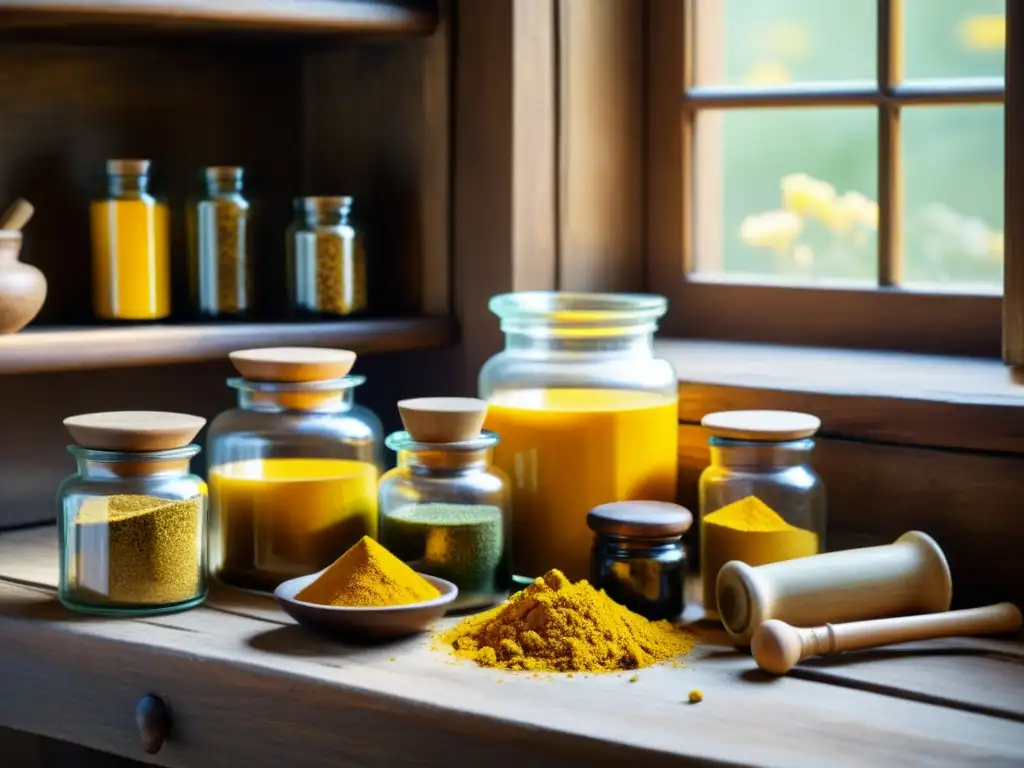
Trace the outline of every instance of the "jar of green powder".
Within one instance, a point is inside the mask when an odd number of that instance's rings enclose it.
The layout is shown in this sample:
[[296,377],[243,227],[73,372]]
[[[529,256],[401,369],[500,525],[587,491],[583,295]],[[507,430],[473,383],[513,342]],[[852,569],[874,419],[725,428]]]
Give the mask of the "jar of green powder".
[[487,407],[483,401],[465,398],[427,398],[401,402],[400,407],[407,429],[389,435],[385,444],[397,453],[397,466],[384,475],[379,484],[380,542],[417,571],[451,581],[460,588],[454,609],[480,608],[500,602],[508,596],[510,581],[510,497],[508,476],[492,465],[492,453],[500,438],[494,432],[480,431],[475,416],[467,429],[437,429],[437,423],[426,425],[411,414],[414,408],[423,417],[425,409],[449,408],[436,418],[456,419],[453,408],[481,409],[480,424]]

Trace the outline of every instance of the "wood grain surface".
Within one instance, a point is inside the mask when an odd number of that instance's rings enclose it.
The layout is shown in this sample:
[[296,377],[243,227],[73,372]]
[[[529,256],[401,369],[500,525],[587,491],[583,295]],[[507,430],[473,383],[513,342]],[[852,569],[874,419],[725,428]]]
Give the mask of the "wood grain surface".
[[[629,761],[652,765],[818,766],[826,759],[833,765],[1017,765],[1024,759],[1024,724],[998,710],[987,714],[964,711],[952,702],[940,704],[907,700],[896,689],[886,695],[794,677],[770,680],[754,671],[750,657],[714,644],[714,633],[681,667],[665,666],[642,670],[633,684],[629,674],[543,678],[479,668],[451,660],[422,637],[378,647],[353,647],[318,638],[295,626],[265,598],[247,594],[244,599],[269,606],[258,616],[216,593],[205,607],[172,616],[130,620],[98,620],[73,616],[54,603],[52,588],[23,585],[49,571],[46,584],[55,579],[53,530],[41,529],[0,536],[0,656],[6,695],[0,699],[0,724],[142,759],[132,712],[139,696],[155,692],[171,706],[176,736],[150,761],[164,766],[320,766],[339,759],[358,765],[451,765],[454,755],[460,764],[556,766]],[[683,703],[694,687],[705,692],[700,705]],[[8,556],[13,542],[19,557]]]
[[657,354],[673,362],[680,379],[680,421],[696,425],[707,412],[756,408],[804,411],[822,419],[821,435],[881,443],[1024,454],[1024,388],[1018,375],[995,359],[954,357],[692,340],[662,340],[656,344]]

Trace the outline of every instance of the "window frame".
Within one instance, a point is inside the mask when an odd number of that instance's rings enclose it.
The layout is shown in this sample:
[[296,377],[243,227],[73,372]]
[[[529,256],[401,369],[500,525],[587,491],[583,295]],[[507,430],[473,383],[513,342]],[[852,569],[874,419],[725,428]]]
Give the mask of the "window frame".
[[[1024,115],[1016,85],[1023,67],[1024,43],[1013,44],[1024,35],[1023,11],[1013,2],[1007,2],[1006,90],[986,85],[958,90],[899,83],[899,64],[890,55],[889,36],[900,34],[902,0],[879,0],[878,88],[851,87],[760,89],[756,96],[735,88],[701,87],[688,94],[693,68],[692,29],[688,28],[695,0],[647,0],[647,84],[646,227],[648,288],[667,295],[671,305],[662,327],[666,335],[798,345],[832,346],[993,357],[1000,355],[1004,324],[1008,331],[1002,345],[1007,363],[1024,363],[1024,305],[1024,269],[1016,245],[1024,235],[1010,214],[1024,197],[1024,155],[1009,138],[1024,128]],[[698,198],[694,180],[693,127],[696,113],[711,106],[831,106],[880,103],[879,146],[879,288],[860,288],[746,284],[717,276],[713,279],[691,273],[695,243],[694,204]],[[990,103],[1004,101],[1006,114],[1004,296],[922,291],[892,287],[897,277],[893,255],[900,246],[902,216],[898,201],[888,197],[898,189],[899,108],[905,104],[942,103]],[[1011,318],[1017,322],[1016,334],[1010,332]]]

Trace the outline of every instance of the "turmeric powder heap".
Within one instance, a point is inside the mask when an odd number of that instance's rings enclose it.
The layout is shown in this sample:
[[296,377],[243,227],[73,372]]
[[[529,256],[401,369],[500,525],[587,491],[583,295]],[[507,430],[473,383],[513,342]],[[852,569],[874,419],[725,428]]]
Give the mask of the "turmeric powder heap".
[[642,668],[689,652],[696,643],[695,635],[666,621],[651,622],[616,603],[603,591],[596,591],[585,579],[573,584],[559,570],[551,570],[504,604],[481,614],[469,617],[437,637],[440,642],[452,648],[457,656],[473,660],[480,666],[543,672],[610,672]]
[[324,605],[359,607],[379,607],[405,605],[431,600],[441,596],[436,588],[373,539],[364,536],[321,574],[318,578],[297,593],[296,600]]
[[701,522],[701,567],[705,607],[713,612],[716,608],[715,586],[718,572],[727,561],[736,560],[755,566],[818,554],[821,547],[817,533],[791,525],[756,496],[748,496],[706,515]]

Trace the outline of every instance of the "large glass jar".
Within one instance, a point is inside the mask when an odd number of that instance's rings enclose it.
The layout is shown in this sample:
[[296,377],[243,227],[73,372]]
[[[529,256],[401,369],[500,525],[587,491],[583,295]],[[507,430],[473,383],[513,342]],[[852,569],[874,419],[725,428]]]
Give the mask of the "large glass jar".
[[[68,608],[83,612],[110,615],[141,615],[179,611],[201,603],[206,595],[205,545],[207,510],[207,483],[189,472],[190,461],[201,449],[195,444],[185,444],[162,450],[108,450],[72,445],[68,449],[77,463],[77,472],[64,480],[58,489],[60,554],[59,600]],[[190,416],[198,423],[189,439],[202,427],[203,420]]]
[[363,238],[351,222],[352,197],[347,196],[299,197],[295,202],[297,217],[287,236],[289,267],[290,299],[293,311],[299,314],[320,315],[350,315],[366,309],[367,295],[366,259]]
[[481,607],[500,602],[508,596],[510,581],[509,541],[509,481],[505,473],[491,465],[492,452],[498,441],[498,435],[485,431],[475,439],[454,443],[418,443],[405,430],[390,435],[385,444],[397,453],[397,467],[384,474],[379,487],[380,509],[380,540],[383,545],[418,571],[452,581],[460,590],[453,607],[457,609]]
[[236,166],[217,166],[203,169],[204,195],[189,208],[190,290],[194,312],[204,317],[234,317],[243,315],[251,310],[253,265],[251,251],[250,204],[243,194],[244,169]]
[[[339,378],[298,381],[262,381],[241,377],[228,379],[228,385],[237,391],[238,407],[220,414],[209,427],[208,441],[211,514],[208,557],[211,573],[226,584],[262,591],[273,591],[282,581],[324,569],[364,535],[376,537],[378,525],[377,480],[382,464],[382,425],[371,411],[354,403],[355,390],[366,378],[349,374]],[[303,370],[300,361],[294,363],[295,378],[301,378]]]
[[702,473],[699,481],[701,573],[705,613],[710,618],[717,618],[716,581],[718,572],[727,561],[737,560],[756,566],[824,552],[826,525],[826,500],[824,484],[809,462],[815,442],[811,439],[821,422],[815,417],[804,414],[774,411],[733,411],[709,414],[701,421],[709,431],[710,464]]
[[154,320],[166,318],[170,313],[170,292],[169,215],[167,203],[153,196],[149,190],[150,160],[109,160],[106,164],[106,193],[90,204],[90,216],[92,247],[92,281],[94,314],[101,319],[132,320]]
[[502,438],[495,451],[495,464],[510,476],[512,487],[512,546],[514,574],[522,581],[557,567],[574,580],[588,577],[592,534],[587,525],[587,512],[602,503],[628,500],[675,501],[677,492],[678,382],[671,364],[653,354],[653,333],[667,306],[664,298],[650,295],[525,292],[495,296],[490,303],[505,335],[505,349],[486,362],[479,375],[479,395],[490,402],[485,427]]

